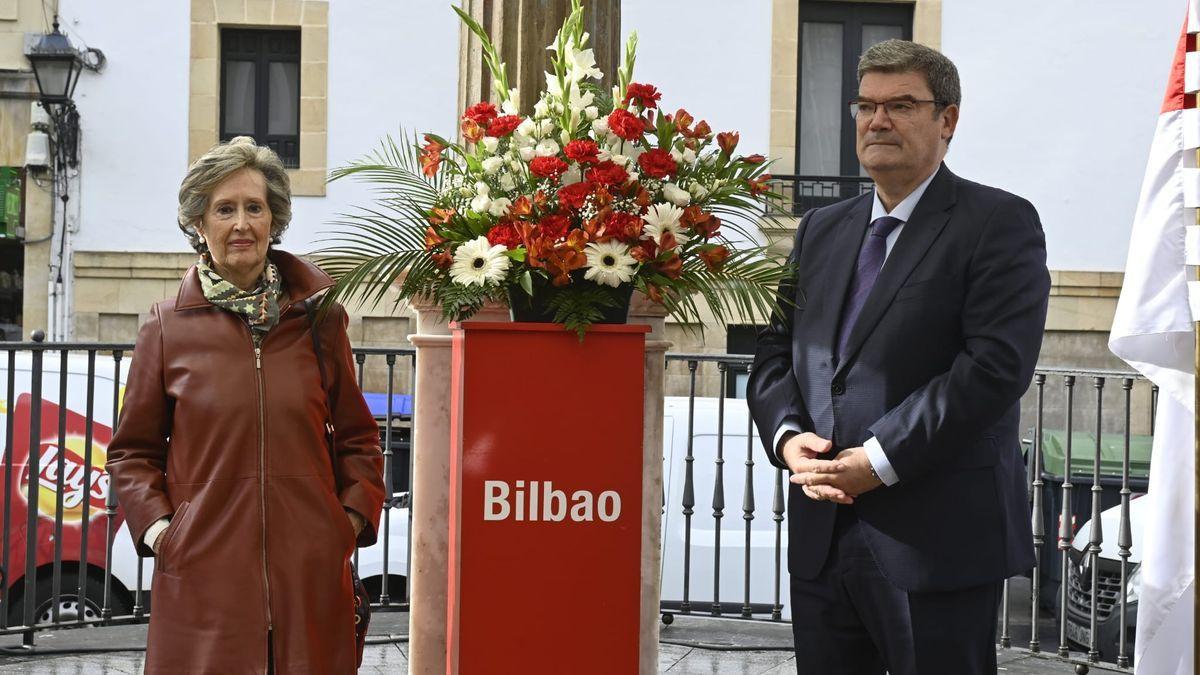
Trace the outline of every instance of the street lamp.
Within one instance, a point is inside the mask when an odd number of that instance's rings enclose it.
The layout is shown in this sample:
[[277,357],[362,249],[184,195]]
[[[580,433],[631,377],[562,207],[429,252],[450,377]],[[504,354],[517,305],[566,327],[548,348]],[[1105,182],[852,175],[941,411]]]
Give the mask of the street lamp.
[[53,23],[53,32],[44,35],[29,51],[26,55],[32,65],[39,92],[39,100],[51,117],[54,131],[56,170],[76,166],[78,162],[78,152],[79,120],[72,96],[85,63],[67,37],[60,31],[57,14]]

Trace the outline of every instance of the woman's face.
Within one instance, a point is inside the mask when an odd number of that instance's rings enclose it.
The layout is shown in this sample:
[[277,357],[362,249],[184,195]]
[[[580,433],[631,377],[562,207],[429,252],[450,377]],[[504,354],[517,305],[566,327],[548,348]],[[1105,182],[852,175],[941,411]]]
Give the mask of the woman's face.
[[270,241],[272,214],[267,201],[266,181],[261,171],[250,168],[243,168],[232,174],[214,188],[199,229],[207,244],[216,270],[225,279],[248,291],[253,288],[263,270]]

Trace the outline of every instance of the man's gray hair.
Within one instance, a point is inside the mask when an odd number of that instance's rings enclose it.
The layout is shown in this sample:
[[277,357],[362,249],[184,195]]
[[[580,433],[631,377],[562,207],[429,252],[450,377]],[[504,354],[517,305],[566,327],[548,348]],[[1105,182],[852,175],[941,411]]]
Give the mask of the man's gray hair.
[[214,189],[229,176],[242,169],[248,168],[260,171],[265,179],[268,206],[272,214],[270,233],[272,244],[277,244],[292,219],[290,181],[282,162],[276,153],[268,147],[257,145],[252,137],[240,136],[215,146],[191,164],[179,190],[178,225],[187,237],[191,246],[199,253],[204,253],[207,248],[200,238],[198,230]]
[[937,50],[910,41],[891,39],[876,44],[868,49],[860,58],[857,70],[858,82],[862,80],[865,73],[872,72],[891,73],[918,72],[924,75],[939,109],[951,105],[961,105],[961,90],[958,72],[953,62]]

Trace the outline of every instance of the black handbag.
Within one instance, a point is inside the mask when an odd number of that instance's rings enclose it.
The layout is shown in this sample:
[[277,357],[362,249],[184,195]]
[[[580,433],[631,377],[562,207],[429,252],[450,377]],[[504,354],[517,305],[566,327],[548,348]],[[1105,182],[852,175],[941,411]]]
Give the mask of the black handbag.
[[[329,393],[320,340],[315,305],[311,298],[304,301],[306,311],[308,316],[313,345],[321,381],[321,386],[326,398],[326,411],[325,434],[335,485],[337,484],[337,467],[334,440],[335,429],[332,422],[332,407],[329,400]],[[357,665],[362,666],[366,636],[371,616],[370,597],[352,562],[347,561],[350,566],[354,591],[354,614],[357,657]]]

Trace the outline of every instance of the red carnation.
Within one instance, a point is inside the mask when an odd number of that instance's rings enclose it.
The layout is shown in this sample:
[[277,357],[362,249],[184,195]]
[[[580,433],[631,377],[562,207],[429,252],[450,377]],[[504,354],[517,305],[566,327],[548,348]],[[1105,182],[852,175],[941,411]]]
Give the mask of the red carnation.
[[590,140],[573,140],[566,144],[564,152],[568,158],[581,164],[593,164],[598,162],[598,155],[599,149],[596,143]]
[[481,126],[485,127],[498,116],[498,112],[494,104],[484,101],[471,106],[464,112],[463,119],[468,119]]
[[586,200],[591,193],[593,188],[592,184],[586,181],[582,181],[569,185],[565,186],[559,189],[557,193],[560,205],[563,205],[572,209],[578,209],[582,208]]
[[621,167],[610,161],[603,161],[588,170],[586,176],[588,180],[602,185],[615,186],[621,185],[627,180],[628,176],[627,172]]
[[532,174],[541,178],[558,179],[568,168],[568,164],[564,161],[556,156],[546,156],[544,157],[535,157],[530,163],[529,167]]
[[517,115],[506,115],[495,119],[487,126],[487,135],[499,138],[507,135],[511,133],[522,123],[523,119]]
[[522,245],[523,241],[515,222],[503,222],[490,229],[487,233],[487,239],[490,245],[502,245],[509,249],[513,249]]
[[641,154],[638,158],[638,164],[644,174],[653,178],[664,179],[677,172],[677,164],[668,151],[661,149],[652,149]]
[[635,83],[631,83],[627,86],[626,95],[623,102],[627,106],[631,101],[636,99],[640,106],[645,109],[656,108],[657,106],[656,102],[661,99],[661,93],[652,85]]
[[619,137],[626,140],[632,141],[640,139],[644,130],[644,126],[642,120],[628,111],[623,109],[616,109],[607,118],[610,131]]
[[542,235],[549,240],[554,241],[563,238],[566,234],[570,224],[569,216],[559,213],[544,216],[539,222],[539,227]]

